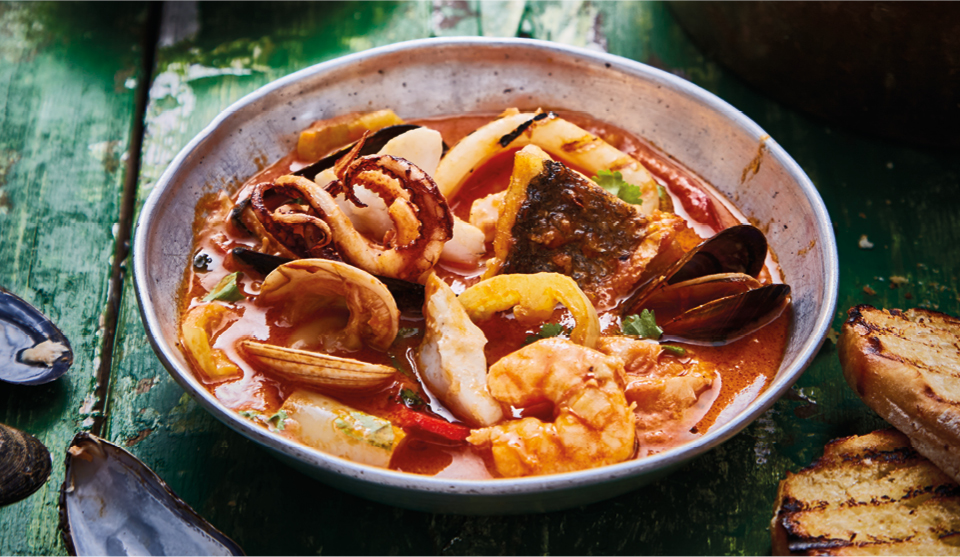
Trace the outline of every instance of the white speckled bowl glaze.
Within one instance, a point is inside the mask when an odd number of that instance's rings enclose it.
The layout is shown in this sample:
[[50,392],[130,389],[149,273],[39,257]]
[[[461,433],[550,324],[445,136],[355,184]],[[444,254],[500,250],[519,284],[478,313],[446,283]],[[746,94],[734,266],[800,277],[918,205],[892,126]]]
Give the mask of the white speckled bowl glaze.
[[[143,208],[137,225],[134,250],[135,285],[145,326],[156,353],[178,383],[218,419],[297,468],[340,489],[387,504],[428,511],[475,514],[522,513],[555,510],[602,500],[651,482],[733,436],[771,406],[792,385],[819,350],[835,309],[838,274],[836,245],[828,214],[814,186],[798,165],[773,139],[768,139],[759,172],[741,184],[741,173],[754,157],[766,132],[736,109],[710,93],[678,77],[628,59],[542,41],[515,39],[446,38],[411,41],[361,52],[304,69],[261,88],[226,109],[181,151],[164,173]],[[584,112],[650,140],[733,199],[746,216],[768,225],[767,236],[793,292],[791,332],[782,366],[769,388],[738,414],[694,442],[649,458],[584,471],[541,477],[479,481],[446,480],[371,467],[333,457],[272,434],[237,415],[215,399],[194,376],[177,346],[177,294],[184,268],[190,263],[194,208],[202,195],[233,182],[241,182],[258,171],[257,161],[273,161],[293,150],[299,130],[311,121],[351,112],[389,107],[406,119],[511,108],[557,107]]]

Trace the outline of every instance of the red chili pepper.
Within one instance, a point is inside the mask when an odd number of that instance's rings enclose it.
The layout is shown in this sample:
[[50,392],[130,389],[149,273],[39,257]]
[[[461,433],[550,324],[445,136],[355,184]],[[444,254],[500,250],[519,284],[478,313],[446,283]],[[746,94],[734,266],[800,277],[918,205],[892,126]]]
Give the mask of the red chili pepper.
[[414,429],[440,436],[450,440],[462,442],[470,435],[470,430],[468,427],[448,422],[442,419],[412,410],[402,405],[398,405],[396,411],[396,418],[398,425],[404,428]]

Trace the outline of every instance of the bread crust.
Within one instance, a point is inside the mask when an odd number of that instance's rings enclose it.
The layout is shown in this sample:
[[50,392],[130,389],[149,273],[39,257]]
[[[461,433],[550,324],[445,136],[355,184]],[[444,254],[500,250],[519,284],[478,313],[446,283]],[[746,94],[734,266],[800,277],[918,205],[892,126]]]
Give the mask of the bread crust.
[[845,378],[865,403],[886,420],[909,437],[914,448],[933,462],[956,481],[960,481],[960,320],[938,312],[916,309],[906,311],[877,309],[867,305],[860,305],[851,309],[838,343],[839,355]]

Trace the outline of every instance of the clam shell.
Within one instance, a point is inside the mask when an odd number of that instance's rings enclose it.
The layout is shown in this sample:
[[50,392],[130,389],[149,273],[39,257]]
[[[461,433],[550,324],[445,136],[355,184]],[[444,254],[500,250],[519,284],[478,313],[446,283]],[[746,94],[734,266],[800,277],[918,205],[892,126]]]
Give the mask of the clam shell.
[[172,491],[162,479],[130,453],[96,436],[80,432],[67,448],[65,477],[60,496],[60,529],[68,551],[73,555],[245,555],[240,547],[201,517]]
[[35,437],[12,427],[0,423],[0,507],[20,501],[37,491],[47,480],[51,472],[51,457],[46,447]]
[[239,344],[244,351],[275,372],[295,381],[312,385],[340,390],[361,392],[376,389],[391,381],[398,370],[392,367],[375,364],[308,351],[276,346],[243,339]]
[[66,372],[73,363],[73,355],[69,342],[59,329],[39,311],[27,302],[4,289],[0,287],[0,380],[12,383],[33,385],[45,383],[55,380]]

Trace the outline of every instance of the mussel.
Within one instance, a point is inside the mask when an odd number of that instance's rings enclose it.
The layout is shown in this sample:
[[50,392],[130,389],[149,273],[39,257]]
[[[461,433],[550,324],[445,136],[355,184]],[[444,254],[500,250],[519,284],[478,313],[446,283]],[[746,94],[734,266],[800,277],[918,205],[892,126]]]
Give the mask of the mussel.
[[0,423],[0,507],[20,501],[37,491],[47,480],[51,472],[51,458],[47,449],[36,437],[6,425]]
[[73,355],[69,342],[59,329],[37,309],[22,299],[0,287],[0,380],[12,383],[33,385],[45,383],[55,380],[67,371],[73,362]]
[[72,555],[245,555],[239,546],[205,520],[172,492],[165,482],[144,464],[128,452],[96,436],[80,432],[67,448],[65,477],[60,496],[60,530],[68,550]]
[[689,251],[666,271],[651,278],[639,288],[625,305],[625,314],[635,314],[645,309],[652,310],[665,335],[683,340],[715,345],[727,344],[761,328],[779,316],[789,303],[790,286],[783,284],[762,285],[757,279],[763,267],[767,252],[767,242],[762,232],[751,225],[739,225],[724,230]]

